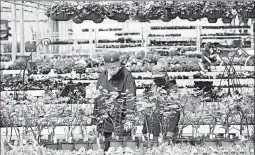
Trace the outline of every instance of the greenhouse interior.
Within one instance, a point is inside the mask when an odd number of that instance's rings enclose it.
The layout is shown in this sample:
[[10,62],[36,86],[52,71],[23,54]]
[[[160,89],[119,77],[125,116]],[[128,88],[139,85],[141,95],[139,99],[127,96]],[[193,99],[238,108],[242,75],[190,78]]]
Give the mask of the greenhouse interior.
[[219,154],[224,155],[253,155],[255,140],[254,132],[255,122],[254,88],[255,10],[255,1],[101,1],[7,1],[1,1],[1,19],[0,88],[1,98],[0,111],[1,155],[215,155]]

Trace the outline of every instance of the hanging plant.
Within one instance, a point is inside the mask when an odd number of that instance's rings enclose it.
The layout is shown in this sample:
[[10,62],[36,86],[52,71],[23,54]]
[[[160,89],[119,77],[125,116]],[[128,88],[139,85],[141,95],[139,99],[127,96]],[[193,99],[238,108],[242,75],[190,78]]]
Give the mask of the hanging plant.
[[87,20],[91,20],[94,21],[98,20],[102,18],[105,18],[106,13],[107,13],[103,5],[98,2],[80,2],[77,7],[77,11],[81,19]]
[[195,1],[193,2],[192,0],[191,2],[187,2],[187,11],[189,15],[189,16],[188,20],[191,21],[197,21],[195,20],[203,18],[203,9],[205,5],[205,2],[201,1],[197,2]]
[[72,18],[73,22],[77,24],[81,24],[84,20],[82,19],[77,15]]
[[208,1],[205,5],[204,9],[203,10],[204,17],[217,19],[218,18],[222,18],[223,16],[223,12],[222,7],[226,6],[226,3],[222,1],[212,2],[213,1]]
[[226,4],[222,6],[223,18],[223,20],[222,18],[223,23],[230,23],[233,21],[231,20],[235,18],[237,13],[236,13],[235,9],[234,11],[232,6],[234,5],[230,2],[229,3],[231,4]]
[[56,2],[51,6],[50,10],[48,10],[47,9],[46,14],[50,16],[52,20],[57,21],[67,21],[71,19],[75,12],[76,8],[75,4],[74,3],[66,2]]
[[239,1],[237,2],[236,2],[234,7],[238,14],[244,18],[255,18],[255,1]]
[[101,17],[101,18],[93,20],[94,23],[102,23],[104,20],[105,19]]
[[133,18],[134,20],[138,20],[140,22],[149,22],[149,18],[150,10],[154,2],[147,2],[143,1],[145,2],[134,2],[132,5],[132,11],[134,12],[134,16]]
[[187,4],[186,2],[177,2],[177,6],[178,10],[177,14],[180,19],[188,19],[189,17],[188,9]]
[[152,20],[156,20],[160,19],[164,12],[164,10],[161,3],[163,2],[154,2],[154,3],[151,7],[149,11],[149,19]]
[[168,22],[172,19],[175,19],[177,16],[177,7],[174,5],[177,3],[173,2],[162,2],[161,4],[163,8],[162,7],[163,11],[162,16],[161,15],[161,20],[164,22]]
[[123,22],[127,21],[130,17],[132,14],[133,16],[133,12],[131,11],[130,4],[129,4],[125,2],[113,2],[115,3],[110,3],[110,4],[106,6],[107,14],[106,16],[110,19],[115,20],[117,20],[119,22]]

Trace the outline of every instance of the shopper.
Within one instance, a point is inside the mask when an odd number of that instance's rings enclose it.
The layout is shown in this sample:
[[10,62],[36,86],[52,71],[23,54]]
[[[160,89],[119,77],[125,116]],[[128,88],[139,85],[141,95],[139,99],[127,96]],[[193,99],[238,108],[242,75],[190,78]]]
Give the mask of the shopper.
[[211,64],[216,62],[217,60],[221,61],[221,65],[223,61],[222,59],[219,55],[220,50],[217,46],[216,43],[213,43],[209,42],[205,44],[205,50],[202,51],[202,56],[200,60],[199,65],[201,69],[202,72],[205,73],[206,73],[206,69],[209,73],[211,70]]
[[[105,69],[100,75],[97,82],[97,89],[101,88],[106,90],[109,92],[118,92],[119,94],[128,92],[128,93],[133,95],[134,97],[136,94],[136,88],[135,81],[131,73],[123,66],[121,66],[120,58],[117,52],[107,52],[107,53],[104,57]],[[97,127],[97,130],[102,133],[102,132],[106,139],[110,138],[114,130],[112,122],[110,119],[106,119],[105,122],[104,122]],[[96,113],[100,115],[100,107],[102,106],[102,102],[99,98],[96,102],[95,109],[97,110]],[[109,143],[107,141],[105,148],[106,151],[109,147]],[[132,103],[128,103],[127,107],[131,108],[133,107]],[[101,125],[104,124],[104,126]]]
[[[152,71],[154,85],[149,89],[156,92],[159,87],[166,90],[168,94],[173,92],[177,91],[176,80],[170,78],[162,65],[158,64],[155,66],[153,66]],[[164,136],[168,138],[173,138],[177,136],[178,134],[178,123],[180,119],[180,113],[178,110],[175,115],[167,120],[168,124],[166,130],[166,134],[165,132],[163,136]],[[162,118],[161,114],[154,114],[152,119],[151,120],[147,119],[147,123],[148,122],[150,127],[152,127],[150,130],[151,133],[149,134],[153,134],[153,137],[158,137],[160,134],[161,133],[160,128],[160,122],[159,122]],[[147,134],[147,129],[146,124],[145,122],[143,128],[142,132],[143,134]],[[149,124],[152,123],[154,124]],[[157,115],[157,119],[156,117]]]

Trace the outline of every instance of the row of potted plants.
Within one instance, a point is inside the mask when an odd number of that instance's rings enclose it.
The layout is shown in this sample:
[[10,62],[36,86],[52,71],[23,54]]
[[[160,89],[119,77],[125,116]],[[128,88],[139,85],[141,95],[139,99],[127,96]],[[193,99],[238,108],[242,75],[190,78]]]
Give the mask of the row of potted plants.
[[110,28],[104,29],[100,28],[99,31],[122,31],[122,28]]
[[[134,155],[153,154],[151,155],[160,154],[164,155],[171,154],[185,154],[196,155],[223,154],[238,154],[253,155],[254,153],[254,148],[251,146],[252,144],[248,142],[246,147],[242,145],[237,144],[233,146],[219,148],[219,147],[196,146],[195,146],[187,144],[182,144],[170,145],[167,143],[163,143],[158,146],[154,146],[153,148],[148,148],[138,147],[140,148],[121,147],[117,148],[113,147],[107,152],[104,153],[103,148],[97,149],[97,148],[96,144],[93,148],[93,142],[89,147],[85,147],[86,145],[81,146],[80,148],[78,144],[74,145],[76,146],[74,151],[67,150],[63,150],[51,149],[41,146],[33,146],[34,150],[38,150],[33,152],[39,155],[39,152],[44,152],[48,155],[60,154],[69,155],[98,155],[111,154],[130,155]],[[30,154],[31,153],[30,149],[27,145],[23,147],[24,153]],[[21,149],[21,146],[18,146],[18,149]],[[7,153],[11,153],[14,151],[10,151]]]
[[161,20],[165,22],[169,22],[171,20],[176,18],[177,16],[182,19],[187,19],[190,21],[195,21],[202,18],[208,18],[208,22],[217,22],[217,18],[223,18],[223,23],[230,23],[237,14],[245,18],[254,18],[254,4],[252,1],[240,2],[229,2],[229,3],[220,1],[218,2],[212,2],[208,1],[204,2],[181,2],[169,1],[167,2],[113,2],[107,3],[93,2],[79,2],[75,3],[67,2],[61,2],[55,3],[50,7],[46,10],[46,15],[52,19],[58,21],[67,21],[71,19],[76,23],[81,23],[85,20],[91,20],[96,23],[101,23],[106,17],[110,19],[115,20],[119,22],[124,22],[131,18],[140,22],[147,22],[150,20]]
[[202,29],[228,29],[226,28],[231,29],[242,28],[246,29],[244,28],[250,28],[250,26],[248,25],[242,25],[244,26],[236,25],[229,25],[227,26],[202,26]]
[[97,48],[121,48],[136,47],[142,47],[141,43],[137,44],[133,43],[132,44],[118,45],[98,45]]
[[136,33],[132,32],[134,33],[115,33],[115,36],[125,36],[136,35],[140,35],[140,33]]
[[163,34],[165,35],[159,34],[149,34],[148,37],[170,37],[170,36],[172,37],[176,36],[180,37],[182,35],[180,34]]
[[247,33],[215,33],[213,34],[201,34],[201,36],[247,36]]
[[[10,95],[3,96],[3,103],[1,106],[1,121],[2,125],[8,127],[8,126],[19,125],[26,127],[39,127],[42,129],[48,126],[56,127],[58,124],[62,123],[60,120],[67,120],[63,123],[69,126],[66,136],[66,140],[73,139],[72,134],[78,123],[84,126],[92,123],[98,125],[102,124],[102,120],[109,119],[108,114],[111,113],[113,126],[115,136],[111,139],[120,140],[117,137],[123,136],[123,131],[131,131],[131,139],[135,133],[136,125],[145,123],[150,124],[157,111],[161,111],[164,115],[164,116],[160,125],[160,131],[164,136],[167,124],[164,120],[166,120],[180,110],[181,116],[179,123],[179,137],[181,137],[183,129],[188,125],[192,124],[194,137],[198,137],[198,129],[201,124],[210,124],[210,134],[215,134],[214,130],[217,124],[223,125],[225,132],[225,136],[224,137],[229,139],[229,132],[232,124],[240,124],[240,135],[242,135],[244,127],[254,123],[254,108],[251,108],[254,100],[253,94],[245,91],[236,93],[232,93],[232,97],[222,90],[215,89],[210,95],[214,94],[213,98],[217,98],[219,101],[214,104],[205,102],[205,98],[209,98],[207,94],[201,91],[188,90],[184,93],[173,93],[169,96],[162,88],[158,92],[152,91],[145,92],[145,98],[139,99],[135,102],[134,98],[127,93],[123,93],[120,99],[115,98],[119,96],[117,92],[109,94],[106,90],[100,89],[94,92],[95,98],[102,97],[106,100],[100,100],[102,103],[101,107],[90,108],[80,103],[84,101],[80,93],[75,93],[71,92],[68,97],[62,98],[58,96],[60,94],[50,93],[40,100],[28,96],[28,99],[23,101],[15,101]],[[128,111],[125,120],[122,122],[125,124],[119,124],[118,117],[118,111],[124,108],[124,101],[127,101]],[[151,125],[147,126],[146,125],[147,131],[151,131]],[[62,103],[60,107],[58,104],[50,104],[55,102]],[[20,102],[21,106],[15,104],[15,102]],[[66,103],[68,102],[74,103],[70,106]],[[96,111],[100,111],[100,113],[93,113],[94,109]],[[37,136],[34,132],[35,139],[39,140]],[[94,100],[88,100],[88,102],[94,103]],[[47,102],[51,106],[45,106]],[[111,108],[117,106],[118,104],[118,108]],[[51,124],[52,121],[56,123]]]
[[118,38],[117,40],[113,40],[105,39],[104,40],[102,39],[98,40],[98,43],[141,43],[142,41],[141,40],[137,40],[130,38]]

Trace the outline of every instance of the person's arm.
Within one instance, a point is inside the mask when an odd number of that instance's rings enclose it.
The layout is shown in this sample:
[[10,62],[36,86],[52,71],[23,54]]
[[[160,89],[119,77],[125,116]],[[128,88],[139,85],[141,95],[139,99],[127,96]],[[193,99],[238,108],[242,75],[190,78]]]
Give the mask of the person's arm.
[[[130,75],[129,74],[126,78],[126,83],[123,84],[125,85],[124,89],[127,93],[128,91],[128,94],[132,94],[132,96],[136,96],[136,86],[134,78]],[[126,101],[126,105],[128,109],[133,109],[134,107],[134,101],[135,100],[131,99]]]
[[204,59],[210,63],[211,65],[211,62],[208,57],[204,56]]
[[136,96],[136,84],[134,79],[131,74],[131,72],[129,76],[128,74],[126,78],[125,88],[124,86],[125,90],[128,90],[129,93],[133,94],[133,96]]

